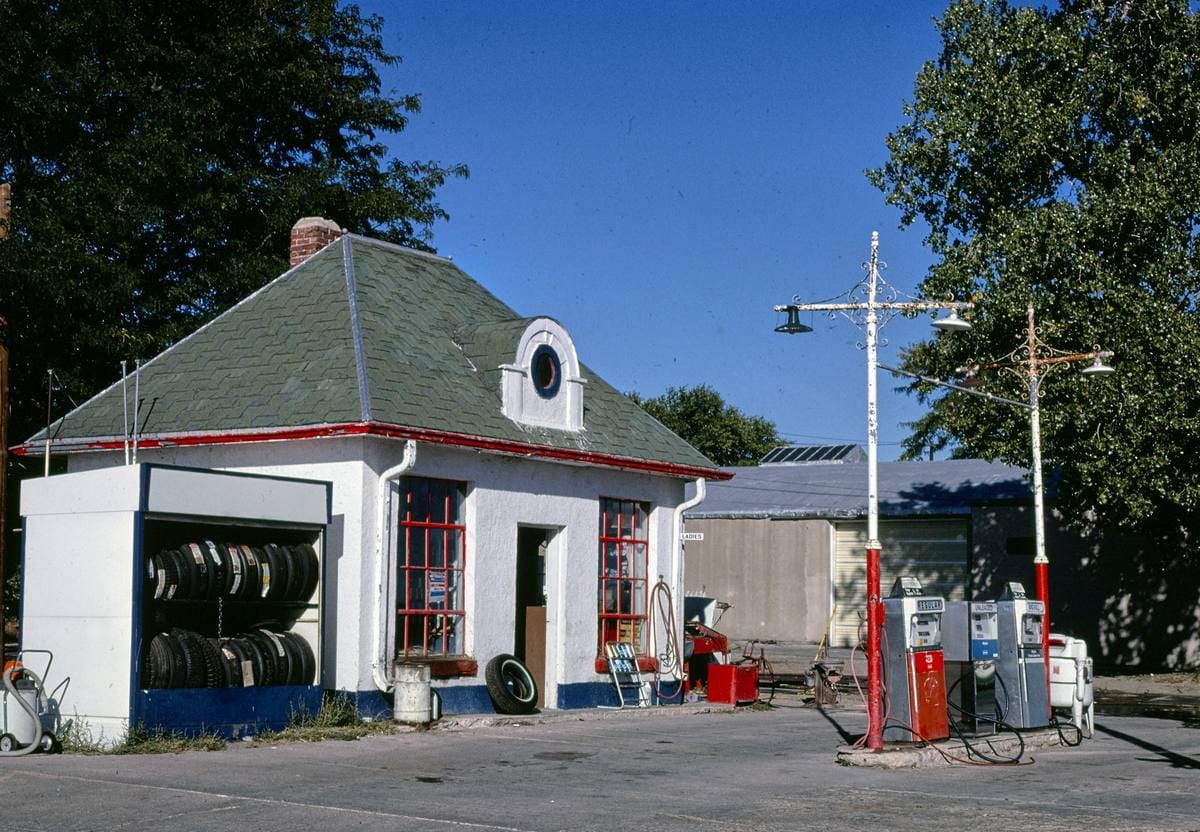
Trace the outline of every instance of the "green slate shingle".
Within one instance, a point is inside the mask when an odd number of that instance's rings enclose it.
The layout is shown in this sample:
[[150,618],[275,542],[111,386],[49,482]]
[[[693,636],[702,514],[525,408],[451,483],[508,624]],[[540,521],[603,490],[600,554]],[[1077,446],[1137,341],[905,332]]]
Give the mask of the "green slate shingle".
[[[713,463],[584,366],[584,431],[575,432],[518,425],[501,414],[499,365],[514,360],[517,343],[528,323],[449,260],[349,234],[274,281],[144,365],[141,372],[142,432],[146,437],[326,425],[365,421],[611,455],[696,468],[716,469]],[[56,438],[69,444],[122,436],[121,384],[117,383],[70,413],[51,429]]]

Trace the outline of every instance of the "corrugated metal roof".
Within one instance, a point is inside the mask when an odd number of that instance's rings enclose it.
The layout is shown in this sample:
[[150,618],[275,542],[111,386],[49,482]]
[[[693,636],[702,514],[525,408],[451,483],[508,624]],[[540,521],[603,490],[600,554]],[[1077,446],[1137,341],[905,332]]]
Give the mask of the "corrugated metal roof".
[[[686,518],[802,518],[813,517],[849,518],[865,516],[867,497],[867,464],[863,462],[834,465],[773,465],[722,469],[735,475],[730,481],[708,483],[705,502],[687,513]],[[879,463],[879,508],[881,516],[944,515],[968,514],[973,503],[1028,499],[1032,495],[1024,468],[974,459]]]

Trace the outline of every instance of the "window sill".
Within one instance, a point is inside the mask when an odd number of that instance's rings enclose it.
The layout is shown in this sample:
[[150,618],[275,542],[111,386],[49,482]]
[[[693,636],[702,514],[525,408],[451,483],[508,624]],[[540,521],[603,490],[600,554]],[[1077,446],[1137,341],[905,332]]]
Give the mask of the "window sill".
[[[657,668],[657,662],[653,657],[643,656],[637,657],[638,670],[644,672],[654,672]],[[595,672],[603,674],[607,674],[609,669],[607,658],[597,658],[595,661]]]
[[429,665],[432,678],[474,677],[478,675],[478,666],[475,658],[459,656],[443,657],[421,656],[409,656],[403,658],[399,658],[395,661],[400,664]]

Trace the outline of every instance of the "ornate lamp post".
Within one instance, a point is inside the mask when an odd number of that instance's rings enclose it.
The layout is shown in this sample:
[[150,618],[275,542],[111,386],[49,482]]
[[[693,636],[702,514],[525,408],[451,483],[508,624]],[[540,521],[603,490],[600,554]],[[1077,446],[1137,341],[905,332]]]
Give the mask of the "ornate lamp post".
[[1111,374],[1115,370],[1104,362],[1114,354],[1097,346],[1091,352],[1069,353],[1050,346],[1038,337],[1032,300],[1027,307],[1027,332],[1025,342],[1011,353],[998,361],[968,365],[960,370],[968,376],[975,376],[981,371],[993,369],[1009,370],[1027,378],[1029,400],[1034,502],[1035,544],[1034,566],[1037,597],[1044,604],[1043,648],[1048,674],[1049,654],[1049,614],[1048,559],[1046,554],[1044,512],[1044,490],[1042,473],[1040,429],[1040,406],[1041,384],[1050,371],[1065,364],[1091,362],[1081,372],[1088,377],[1097,377]]
[[1046,344],[1038,335],[1033,304],[1031,300],[1027,306],[1027,331],[1023,343],[1002,359],[984,363],[972,363],[958,369],[958,373],[973,379],[982,371],[997,369],[1013,372],[1028,384],[1028,403],[992,395],[979,390],[883,365],[883,369],[923,381],[1029,410],[1030,418],[1032,485],[1034,505],[1035,551],[1034,561],[1036,592],[1045,609],[1042,638],[1043,654],[1049,680],[1049,612],[1048,559],[1046,552],[1044,513],[1044,488],[1042,471],[1040,425],[1040,407],[1041,385],[1050,371],[1065,364],[1091,362],[1080,371],[1089,378],[1110,375],[1115,369],[1104,362],[1114,354],[1097,346],[1090,352],[1069,353]]
[[963,302],[938,302],[919,300],[901,301],[897,290],[879,276],[878,233],[873,231],[866,278],[849,290],[846,302],[801,304],[799,294],[793,298],[793,303],[773,307],[778,312],[787,312],[787,322],[775,328],[778,333],[795,334],[812,330],[799,321],[799,311],[827,312],[831,318],[840,313],[866,334],[865,347],[867,359],[868,517],[866,552],[867,578],[868,731],[867,748],[881,750],[883,729],[880,576],[881,545],[878,528],[878,485],[877,462],[878,429],[877,408],[877,332],[899,312],[950,310],[951,316],[934,322],[933,326],[944,331],[956,331],[969,328],[971,324],[958,317],[958,312],[972,309],[974,304]]

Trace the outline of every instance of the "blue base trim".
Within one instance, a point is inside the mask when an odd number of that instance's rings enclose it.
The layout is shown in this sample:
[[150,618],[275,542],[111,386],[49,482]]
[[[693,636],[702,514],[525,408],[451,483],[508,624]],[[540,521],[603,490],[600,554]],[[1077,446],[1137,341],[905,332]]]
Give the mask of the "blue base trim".
[[485,685],[473,685],[471,686],[461,686],[435,687],[434,689],[442,701],[443,714],[495,713],[495,707]]
[[132,723],[171,733],[190,735],[207,732],[233,738],[256,733],[261,730],[280,730],[288,726],[294,713],[316,714],[322,705],[322,689],[317,686],[265,686],[249,688],[139,690],[134,693],[134,716]]
[[[560,685],[558,689],[558,700],[557,707],[563,710],[602,707],[617,707],[619,703],[616,691],[611,682],[591,682]],[[650,700],[653,705],[667,705],[680,704],[683,700],[677,694],[680,682],[662,682],[662,697],[652,690]],[[637,692],[632,686],[624,692],[628,704],[636,702]]]
[[[495,709],[485,685],[465,686],[450,686],[442,687],[434,685],[433,690],[442,700],[442,714],[494,713]],[[377,690],[369,690],[347,693],[355,702],[362,717],[378,720],[391,719],[393,714],[393,697],[389,694],[385,694]]]
[[391,694],[385,694],[377,690],[369,690],[356,692],[342,691],[336,691],[334,695],[348,697],[353,700],[361,717],[378,721],[391,720],[393,711],[393,700]]
[[[439,686],[435,684],[432,689],[441,698],[443,715],[468,714],[488,714],[497,712],[485,685],[455,686]],[[604,706],[615,707],[619,704],[615,690],[610,682],[589,682],[558,685],[558,709],[584,709]],[[380,720],[391,719],[393,706],[392,697],[375,690],[347,693],[355,702],[361,715],[366,718]],[[652,703],[659,705],[680,704],[680,697],[671,698],[679,683],[664,683],[663,689],[664,697],[652,696]],[[637,694],[631,690],[629,696],[631,702]]]
[[603,706],[615,707],[619,704],[615,689],[610,682],[588,682],[559,685],[557,708],[562,709],[569,709],[592,708]]

